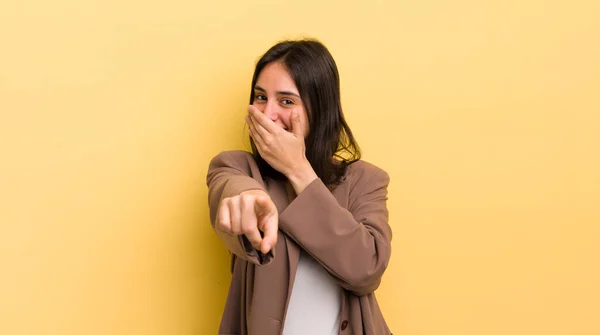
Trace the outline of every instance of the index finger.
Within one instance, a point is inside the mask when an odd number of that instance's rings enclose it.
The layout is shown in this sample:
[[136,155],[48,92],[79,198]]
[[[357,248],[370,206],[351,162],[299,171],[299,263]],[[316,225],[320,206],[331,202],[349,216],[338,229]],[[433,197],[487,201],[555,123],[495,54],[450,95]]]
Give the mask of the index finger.
[[269,133],[274,134],[283,129],[278,126],[271,120],[261,112],[254,106],[253,105],[249,105],[248,110],[249,113],[252,118],[257,121],[259,125],[266,129]]
[[277,241],[278,232],[277,217],[276,215],[272,215],[267,218],[265,223],[262,225],[261,229],[264,233],[262,243],[261,241],[260,248],[262,253],[265,254],[267,253],[276,245]]
[[260,232],[257,226],[257,220],[254,209],[254,204],[252,200],[242,196],[242,202],[241,207],[242,213],[241,217],[242,231],[246,237],[250,242],[257,250],[260,245],[262,240]]

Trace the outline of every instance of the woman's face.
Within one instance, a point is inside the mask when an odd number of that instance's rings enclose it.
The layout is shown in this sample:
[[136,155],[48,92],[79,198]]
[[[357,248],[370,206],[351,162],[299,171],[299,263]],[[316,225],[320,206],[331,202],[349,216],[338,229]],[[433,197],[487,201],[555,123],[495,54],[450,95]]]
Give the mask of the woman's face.
[[254,99],[252,105],[255,107],[280,127],[287,131],[291,131],[292,125],[291,121],[292,111],[296,109],[299,113],[301,128],[305,138],[308,134],[309,130],[307,114],[299,93],[294,81],[282,63],[278,62],[272,62],[263,68],[258,77],[254,88]]

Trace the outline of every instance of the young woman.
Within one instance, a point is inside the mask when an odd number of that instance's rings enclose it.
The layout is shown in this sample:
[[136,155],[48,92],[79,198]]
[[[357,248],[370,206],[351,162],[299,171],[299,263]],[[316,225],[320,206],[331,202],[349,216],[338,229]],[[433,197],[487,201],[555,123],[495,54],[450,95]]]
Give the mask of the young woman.
[[221,153],[211,160],[207,177],[211,224],[219,237],[231,253],[232,280],[218,334],[277,335],[390,334],[374,295],[390,259],[392,231],[388,223],[387,197],[388,173],[360,159],[359,148],[344,118],[341,107],[338,71],[334,60],[324,45],[314,39],[280,42],[269,49],[258,61],[253,75],[247,121],[253,152],[229,151]]

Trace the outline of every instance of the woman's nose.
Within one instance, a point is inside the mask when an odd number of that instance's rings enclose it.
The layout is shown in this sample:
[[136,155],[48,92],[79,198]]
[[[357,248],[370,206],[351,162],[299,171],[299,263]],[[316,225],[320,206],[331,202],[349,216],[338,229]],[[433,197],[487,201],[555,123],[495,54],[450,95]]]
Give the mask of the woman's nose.
[[278,116],[277,108],[274,104],[270,103],[267,103],[264,108],[263,113],[265,115],[274,121],[277,120]]

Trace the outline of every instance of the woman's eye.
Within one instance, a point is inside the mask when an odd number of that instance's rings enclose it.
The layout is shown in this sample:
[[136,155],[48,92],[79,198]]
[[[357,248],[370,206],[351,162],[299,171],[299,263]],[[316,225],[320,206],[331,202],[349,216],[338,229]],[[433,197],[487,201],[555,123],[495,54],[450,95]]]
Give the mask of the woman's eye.
[[286,105],[290,105],[293,104],[293,101],[288,99],[284,99],[283,101],[282,99],[282,104]]
[[256,94],[255,99],[261,101],[265,101],[267,100],[265,96],[263,95],[257,95]]

